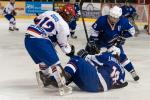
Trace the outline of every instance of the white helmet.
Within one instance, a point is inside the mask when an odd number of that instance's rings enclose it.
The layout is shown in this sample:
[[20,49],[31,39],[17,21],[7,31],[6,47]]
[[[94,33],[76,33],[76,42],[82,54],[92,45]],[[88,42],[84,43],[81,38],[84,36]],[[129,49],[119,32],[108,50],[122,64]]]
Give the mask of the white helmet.
[[119,18],[122,14],[122,9],[120,7],[116,6],[114,6],[114,7],[110,9],[109,15],[114,18]]

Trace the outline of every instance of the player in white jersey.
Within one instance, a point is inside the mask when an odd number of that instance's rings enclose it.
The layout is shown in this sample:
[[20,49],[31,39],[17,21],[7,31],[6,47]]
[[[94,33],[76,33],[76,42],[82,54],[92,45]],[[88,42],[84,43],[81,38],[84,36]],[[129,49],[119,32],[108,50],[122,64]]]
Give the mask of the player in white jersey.
[[64,53],[69,53],[71,49],[70,46],[67,41],[67,38],[70,33],[68,25],[64,19],[65,19],[66,18],[66,19],[67,20],[71,18],[67,18],[65,17],[69,17],[68,16],[64,16],[63,19],[59,14],[59,13],[52,11],[46,11],[46,12],[38,16],[34,19],[36,25],[41,26],[45,29],[45,34],[46,32],[47,36],[52,36],[56,35],[57,40],[58,44],[61,48]]
[[20,30],[16,27],[16,23],[15,14],[16,16],[15,7],[15,0],[10,0],[10,1],[4,9],[3,12],[3,14],[5,17],[9,22],[9,30],[11,31],[18,30],[16,31]]
[[[57,39],[57,42],[63,52],[68,56],[72,56],[74,53],[74,46],[70,45],[68,42],[67,38],[70,32],[69,29],[69,27],[66,21],[72,20],[71,19],[73,15],[72,11],[63,7],[58,13],[53,11],[47,11],[42,14],[38,16],[34,19],[35,24],[29,26],[26,32],[25,42],[25,46],[28,52],[36,64],[39,64],[40,71],[36,73],[38,77],[37,76],[38,81],[39,79],[41,80],[45,88],[49,82],[50,75],[53,75],[57,82],[58,83],[60,95],[71,93],[72,89],[71,87],[68,87],[65,85],[66,81],[66,76],[60,63],[56,50],[55,51],[52,41],[47,37],[55,35]],[[50,72],[52,69],[52,73]]]

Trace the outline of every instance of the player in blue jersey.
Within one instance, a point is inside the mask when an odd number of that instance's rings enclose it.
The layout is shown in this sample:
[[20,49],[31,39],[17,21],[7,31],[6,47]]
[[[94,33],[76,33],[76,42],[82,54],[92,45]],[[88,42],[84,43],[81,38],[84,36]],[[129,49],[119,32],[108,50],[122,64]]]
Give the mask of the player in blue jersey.
[[68,22],[69,25],[71,38],[75,39],[78,37],[75,35],[76,25],[77,27],[77,23],[76,20],[77,22],[80,16],[80,11],[79,4],[77,3],[73,3],[75,4],[69,4],[65,5],[68,6],[73,7],[71,8],[75,11],[75,15],[70,22]]
[[[68,85],[70,82],[74,82],[81,90],[91,92],[99,92],[106,91],[110,89],[122,88],[128,85],[128,84],[125,80],[125,74],[124,70],[119,64],[117,60],[111,53],[107,52],[97,55],[88,55],[88,52],[83,49],[81,49],[77,54],[79,55],[77,56],[72,56],[68,63],[67,64],[64,69],[66,73],[69,77],[68,78]],[[52,79],[50,83],[48,84],[50,84],[57,87],[57,86],[54,81],[55,81],[54,78],[50,78]]]
[[16,31],[20,30],[16,27],[16,21],[15,17],[16,13],[15,8],[15,0],[10,0],[10,1],[4,9],[3,12],[3,14],[5,17],[9,22],[9,30],[11,31],[18,30]]
[[[73,16],[73,12],[65,7],[63,7],[58,13],[53,11],[47,11],[41,14],[34,19],[35,23],[34,25],[30,25],[27,30],[26,32],[25,41],[25,47],[31,57],[36,64],[39,64],[39,67],[40,71],[36,73],[38,81],[38,82],[42,81],[44,86],[47,86],[47,82],[49,81],[50,75],[53,75],[57,82],[59,87],[59,91],[60,95],[70,94],[72,92],[72,88],[65,85],[66,83],[65,75],[63,72],[61,64],[55,49],[53,43],[48,37],[51,36],[55,35],[57,39],[57,43],[63,52],[68,56],[72,56],[74,53],[74,46],[69,44],[68,39],[67,40],[69,33],[70,35],[69,27],[66,21],[69,21]],[[52,69],[52,74],[51,72]]]
[[121,51],[119,59],[122,66],[123,67],[129,72],[130,72],[132,76],[135,81],[139,80],[139,77],[136,72],[131,62],[126,55],[123,49],[123,45],[125,41],[125,38],[128,38],[134,36],[135,32],[135,28],[133,26],[128,20],[127,18],[121,17],[122,13],[122,9],[117,6],[114,6],[114,7],[110,9],[110,11],[109,15],[104,16],[100,16],[94,24],[92,25],[90,39],[89,37],[90,41],[87,45],[86,48],[87,52],[88,51],[88,47],[91,46],[91,43],[95,43],[98,48],[102,48],[103,47],[108,49],[112,47],[113,46],[118,47]]
[[138,15],[136,11],[136,10],[130,3],[126,2],[125,5],[121,6],[122,12],[122,16],[128,18],[128,19],[132,24],[135,28],[136,33],[135,34],[136,37],[140,32],[136,24],[135,23],[135,19],[139,18],[138,17]]

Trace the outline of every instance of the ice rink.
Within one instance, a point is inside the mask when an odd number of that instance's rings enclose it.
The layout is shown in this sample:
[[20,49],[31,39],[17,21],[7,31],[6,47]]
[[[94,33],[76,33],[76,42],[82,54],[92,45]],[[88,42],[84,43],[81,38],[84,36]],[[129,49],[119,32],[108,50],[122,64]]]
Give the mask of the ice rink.
[[[150,36],[148,36],[145,32],[141,32],[140,36],[129,39],[127,39],[125,46],[125,50],[129,58],[130,58],[134,65],[136,70],[140,77],[140,79],[138,82],[134,82],[129,73],[126,73],[126,79],[129,83],[127,87],[121,89],[113,90],[103,93],[89,93],[81,91],[73,84],[72,83],[73,88],[73,92],[71,95],[63,96],[59,96],[57,89],[52,88],[48,88],[44,89],[38,87],[37,84],[35,76],[35,72],[38,70],[38,66],[35,65],[30,57],[24,47],[24,38],[25,28],[32,23],[32,19],[18,19],[17,21],[17,25],[20,29],[21,30],[12,32],[8,31],[8,21],[5,19],[1,18],[0,21],[0,100],[149,100],[150,98]],[[84,32],[83,27],[81,22],[78,22],[78,26],[77,29],[76,34],[79,38],[75,40],[71,39],[70,38],[70,42],[75,45],[77,51],[82,48],[84,48],[86,41]],[[58,52],[63,65],[67,62],[68,58],[63,54],[62,53],[58,47]],[[91,23],[86,23],[87,26],[89,30]]]

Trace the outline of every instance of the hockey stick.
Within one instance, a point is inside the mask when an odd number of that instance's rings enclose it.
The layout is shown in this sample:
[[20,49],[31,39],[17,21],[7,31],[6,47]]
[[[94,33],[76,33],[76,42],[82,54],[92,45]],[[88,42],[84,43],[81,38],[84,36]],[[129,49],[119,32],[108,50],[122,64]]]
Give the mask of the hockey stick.
[[[88,36],[88,34],[85,22],[83,15],[83,11],[82,8],[84,1],[85,0],[81,0],[80,5],[81,16],[84,29],[86,37],[87,43],[89,43],[90,42]],[[96,47],[95,42],[94,45],[91,45],[93,50],[94,47],[95,51],[93,51],[97,53],[96,54],[100,53],[99,49]]]
[[87,42],[89,42],[87,30],[85,22],[83,15],[83,12],[82,8],[84,1],[85,0],[81,0],[80,5],[80,9],[82,21],[85,33]]

